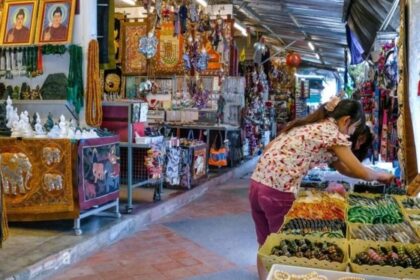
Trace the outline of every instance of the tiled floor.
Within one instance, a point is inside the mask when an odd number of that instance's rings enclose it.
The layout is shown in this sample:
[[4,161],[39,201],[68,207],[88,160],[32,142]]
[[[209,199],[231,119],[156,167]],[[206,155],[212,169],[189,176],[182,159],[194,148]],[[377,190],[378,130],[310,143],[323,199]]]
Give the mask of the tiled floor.
[[53,279],[57,280],[66,279],[99,279],[103,280],[116,279],[158,280],[163,279],[213,280],[220,279],[228,280],[239,279],[244,280],[257,278],[255,263],[257,249],[257,245],[247,197],[248,191],[248,179],[236,179],[210,190],[201,198],[172,214],[162,219],[157,223],[131,237],[121,241],[93,255],[65,271],[58,273]]

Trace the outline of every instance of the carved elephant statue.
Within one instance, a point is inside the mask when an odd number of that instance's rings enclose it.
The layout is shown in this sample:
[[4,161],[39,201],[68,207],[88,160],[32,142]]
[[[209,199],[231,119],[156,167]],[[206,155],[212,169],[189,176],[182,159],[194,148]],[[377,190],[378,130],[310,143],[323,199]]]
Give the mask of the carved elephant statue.
[[20,194],[24,194],[30,189],[28,183],[32,175],[32,165],[28,157],[23,153],[2,153],[0,156],[0,174],[5,194],[10,194],[17,195],[18,190]]
[[55,190],[59,190],[63,189],[63,179],[61,175],[51,174],[45,174],[43,179],[44,183],[44,189],[50,192]]

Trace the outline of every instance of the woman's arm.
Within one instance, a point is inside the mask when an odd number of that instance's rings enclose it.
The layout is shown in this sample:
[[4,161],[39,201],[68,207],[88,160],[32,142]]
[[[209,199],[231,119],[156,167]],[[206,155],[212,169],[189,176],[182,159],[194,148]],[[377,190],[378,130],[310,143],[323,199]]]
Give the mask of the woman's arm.
[[339,159],[338,163],[334,163],[334,167],[341,173],[348,176],[358,178],[367,181],[372,181],[377,180],[381,182],[387,183],[391,183],[393,177],[391,174],[385,173],[376,172],[364,166],[354,155],[349,147],[345,146],[335,146],[331,147],[331,149]]

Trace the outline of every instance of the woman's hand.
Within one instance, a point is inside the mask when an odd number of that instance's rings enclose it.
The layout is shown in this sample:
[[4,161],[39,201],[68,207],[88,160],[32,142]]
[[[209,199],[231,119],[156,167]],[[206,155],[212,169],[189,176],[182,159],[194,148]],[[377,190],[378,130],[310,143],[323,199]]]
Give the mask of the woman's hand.
[[377,181],[378,181],[385,184],[390,184],[394,181],[395,177],[392,174],[380,172],[381,173],[377,173]]

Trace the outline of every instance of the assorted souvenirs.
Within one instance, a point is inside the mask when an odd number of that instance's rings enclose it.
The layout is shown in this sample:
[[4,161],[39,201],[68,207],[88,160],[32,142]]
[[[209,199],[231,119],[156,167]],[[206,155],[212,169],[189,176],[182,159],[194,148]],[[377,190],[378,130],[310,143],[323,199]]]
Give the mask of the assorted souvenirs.
[[344,254],[342,250],[335,244],[327,242],[312,242],[306,239],[292,239],[288,240],[282,240],[279,245],[272,248],[271,255],[293,257],[322,260],[334,262],[343,262]]
[[352,238],[356,239],[378,241],[387,241],[405,243],[420,243],[420,239],[414,231],[411,226],[408,222],[404,222],[400,224],[363,224],[356,226],[354,226],[350,229]]
[[358,253],[353,261],[357,264],[361,265],[365,265],[398,266],[405,268],[411,268],[420,269],[420,246],[409,247],[401,245],[396,245],[391,247],[385,246],[381,246],[377,248],[372,247],[362,252]]
[[349,204],[348,214],[348,218],[349,222],[356,223],[361,223],[376,224],[380,223],[387,224],[395,224],[403,222],[403,216],[395,199],[389,196],[381,196],[369,197],[350,194],[348,198]]
[[346,224],[341,220],[337,220],[307,219],[299,218],[287,221],[281,229],[282,233],[306,236],[305,235],[325,237],[334,238],[344,238],[346,233]]

